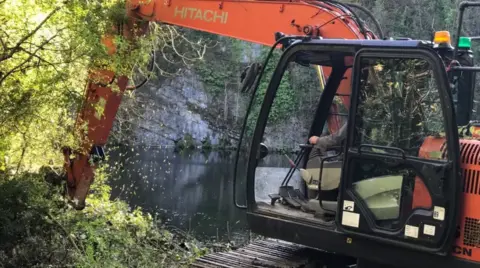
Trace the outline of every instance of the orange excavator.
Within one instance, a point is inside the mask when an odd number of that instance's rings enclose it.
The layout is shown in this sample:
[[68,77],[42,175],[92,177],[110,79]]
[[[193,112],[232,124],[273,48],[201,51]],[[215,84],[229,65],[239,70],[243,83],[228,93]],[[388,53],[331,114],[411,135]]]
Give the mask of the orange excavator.
[[[269,64],[276,66],[273,74],[266,75],[263,68],[250,68],[244,75],[243,88],[251,97],[237,152],[235,176],[243,168],[246,200],[245,205],[238,205],[235,188],[233,198],[236,206],[247,210],[247,220],[252,232],[302,245],[335,255],[354,259],[356,267],[480,267],[480,213],[474,207],[480,197],[480,145],[476,123],[470,121],[474,88],[474,73],[480,71],[473,63],[470,38],[460,36],[463,13],[466,8],[480,6],[479,2],[465,2],[460,5],[458,29],[455,48],[447,31],[436,32],[434,40],[385,39],[377,22],[375,35],[353,10],[370,13],[359,6],[333,1],[180,0],[149,1],[130,0],[127,4],[128,22],[121,33],[133,41],[141,35],[131,35],[131,26],[141,24],[145,30],[145,22],[157,22],[180,26],[270,46],[271,50],[262,66]],[[308,136],[321,135],[325,125],[332,134],[340,128],[340,122],[346,122],[347,129],[340,146],[322,148],[313,144],[298,142],[299,152],[288,168],[268,167],[264,160],[269,154],[266,137],[272,108],[280,84],[291,67],[317,70],[321,92]],[[84,133],[82,151],[64,150],[68,195],[77,209],[83,209],[98,161],[104,157],[103,150],[129,79],[117,77],[109,70],[93,71],[87,86],[85,102],[77,118],[78,125],[88,121],[88,131]],[[217,256],[201,260],[197,267],[259,267],[245,264],[251,249],[244,259],[237,254]],[[258,248],[254,260],[263,259],[268,263],[280,258]],[[103,41],[111,54],[115,53],[113,37],[107,35]],[[264,184],[275,185],[279,192],[270,193],[265,201]],[[247,120],[256,122],[252,136],[246,136]],[[248,162],[242,164],[239,156],[246,143]],[[338,98],[349,113],[340,114],[334,98]],[[264,92],[257,89],[264,78],[269,83]],[[281,48],[282,56],[276,61],[270,55]],[[255,105],[261,106],[258,115],[249,111]],[[103,114],[97,114],[95,106],[103,105]],[[112,91],[113,83],[117,83],[119,91]]]

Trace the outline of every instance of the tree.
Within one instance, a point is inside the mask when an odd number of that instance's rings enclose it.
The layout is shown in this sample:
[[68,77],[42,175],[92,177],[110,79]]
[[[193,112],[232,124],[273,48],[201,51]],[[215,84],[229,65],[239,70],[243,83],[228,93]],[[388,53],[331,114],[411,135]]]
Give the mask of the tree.
[[[8,142],[0,147],[0,156],[9,155],[8,164],[4,157],[0,157],[0,168],[4,169],[6,165],[19,167],[25,165],[33,168],[46,164],[62,165],[61,146],[77,147],[78,141],[72,136],[76,113],[83,100],[88,71],[99,68],[112,70],[118,75],[126,75],[131,78],[136,74],[149,75],[148,64],[151,58],[151,51],[160,49],[162,53],[177,54],[176,45],[186,38],[171,27],[149,24],[149,35],[140,37],[131,42],[118,34],[115,39],[117,53],[110,57],[101,41],[103,36],[109,33],[113,26],[125,22],[126,18],[125,0],[62,1],[56,0],[37,1],[33,0],[20,0],[18,1],[0,1],[0,140]],[[190,42],[191,48],[188,55],[176,55],[177,59],[190,62],[202,56],[202,43]]]

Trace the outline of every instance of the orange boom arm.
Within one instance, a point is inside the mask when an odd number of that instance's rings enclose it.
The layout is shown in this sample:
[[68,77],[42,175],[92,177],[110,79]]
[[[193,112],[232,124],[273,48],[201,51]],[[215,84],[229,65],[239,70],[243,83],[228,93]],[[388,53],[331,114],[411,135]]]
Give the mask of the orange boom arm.
[[[139,19],[150,22],[159,22],[198,30],[269,46],[275,43],[275,33],[280,32],[286,35],[299,35],[318,36],[324,38],[357,39],[375,39],[373,33],[363,28],[347,7],[332,1],[275,1],[227,0],[223,1],[211,0],[154,0],[148,1],[132,0],[127,3],[127,14],[133,19]],[[81,138],[83,142],[81,151],[73,152],[69,148],[64,149],[65,163],[65,168],[67,175],[67,188],[69,196],[77,209],[83,209],[90,186],[93,181],[97,158],[103,158],[103,147],[106,143],[124,92],[127,88],[127,77],[119,77],[115,80],[115,74],[107,70],[93,72],[88,82],[85,97],[85,102],[77,118],[77,125],[81,126],[85,121],[89,124],[86,132],[81,132]],[[344,104],[348,108],[350,89],[350,72],[347,72],[346,77],[342,82],[338,94],[342,96]],[[114,37],[106,37],[103,41],[111,54],[115,53],[115,48],[112,41]],[[124,25],[124,35],[130,38],[137,38],[129,35],[128,25]],[[116,92],[112,91],[111,83],[117,83],[120,90]],[[95,107],[103,107],[103,113],[99,114]],[[325,76],[329,75],[329,68],[324,68]]]
[[339,8],[320,1],[230,1],[191,0],[167,0],[163,1],[152,1],[146,5],[140,5],[132,3],[130,7],[134,14],[146,20],[160,22],[194,29],[270,46],[275,43],[274,32],[281,32],[287,35],[306,35],[321,36],[325,38],[356,39],[363,39],[367,37],[360,32],[360,26],[351,18],[352,14],[347,14]]

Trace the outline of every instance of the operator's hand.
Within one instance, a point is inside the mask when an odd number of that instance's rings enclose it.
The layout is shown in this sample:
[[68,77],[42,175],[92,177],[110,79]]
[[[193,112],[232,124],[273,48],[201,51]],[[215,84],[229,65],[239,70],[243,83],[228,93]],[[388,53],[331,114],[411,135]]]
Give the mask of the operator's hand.
[[310,145],[311,144],[316,144],[318,141],[319,137],[317,136],[313,136],[309,138]]

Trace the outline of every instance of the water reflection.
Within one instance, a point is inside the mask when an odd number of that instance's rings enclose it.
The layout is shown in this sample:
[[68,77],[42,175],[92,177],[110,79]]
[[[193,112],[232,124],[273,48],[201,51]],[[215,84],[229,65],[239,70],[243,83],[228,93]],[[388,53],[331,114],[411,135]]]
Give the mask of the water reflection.
[[[150,213],[158,215],[162,222],[170,224],[183,230],[191,232],[200,239],[218,239],[225,241],[229,238],[243,243],[248,237],[248,228],[245,217],[245,211],[236,208],[232,202],[233,188],[233,177],[235,152],[214,152],[206,153],[198,151],[192,152],[177,153],[172,149],[136,147],[132,148],[117,148],[109,152],[113,175],[112,188],[112,198],[119,198],[128,202],[132,207],[140,206]],[[285,161],[281,156],[268,156],[268,162]],[[239,184],[239,203],[243,204],[244,197],[244,189]],[[245,158],[240,163],[240,167],[246,167]],[[239,169],[240,176],[244,177],[245,170]]]

